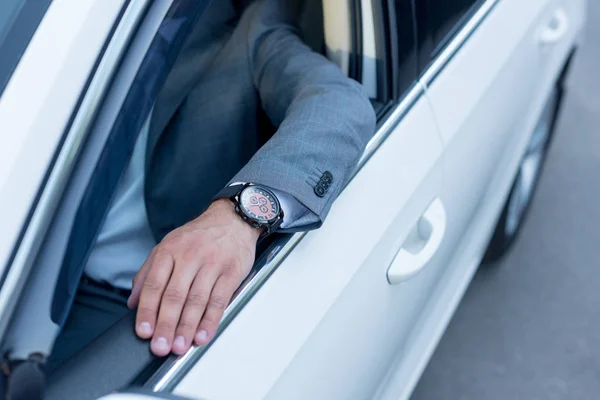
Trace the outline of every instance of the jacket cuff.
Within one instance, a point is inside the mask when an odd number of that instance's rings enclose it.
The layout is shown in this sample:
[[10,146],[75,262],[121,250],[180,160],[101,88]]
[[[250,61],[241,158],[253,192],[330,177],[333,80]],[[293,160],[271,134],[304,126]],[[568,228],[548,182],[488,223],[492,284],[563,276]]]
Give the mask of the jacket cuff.
[[[341,190],[341,183],[345,181],[344,177],[333,175],[342,171],[334,171],[333,174],[316,171],[308,175],[297,170],[290,170],[288,166],[284,164],[279,166],[277,159],[266,160],[252,160],[232,179],[230,184],[237,182],[250,182],[268,187],[273,190],[288,194],[301,205],[305,211],[292,220],[287,221],[281,229],[282,232],[295,232],[316,229],[321,226],[329,211],[334,200]],[[324,187],[322,184],[323,176],[333,176]]]

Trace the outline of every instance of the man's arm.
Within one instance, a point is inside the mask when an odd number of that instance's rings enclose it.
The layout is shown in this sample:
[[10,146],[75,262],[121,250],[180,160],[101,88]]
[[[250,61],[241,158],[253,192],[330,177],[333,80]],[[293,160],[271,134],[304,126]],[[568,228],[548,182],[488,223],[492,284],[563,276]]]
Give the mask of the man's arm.
[[[347,182],[375,129],[375,115],[368,98],[358,83],[346,77],[337,66],[321,55],[314,52],[302,41],[294,24],[295,16],[293,7],[285,8],[288,2],[280,0],[259,0],[249,7],[240,22],[247,29],[249,65],[265,111],[278,130],[275,134],[232,180],[258,183],[288,193],[305,206],[309,211],[296,221],[290,222],[287,230],[304,230],[319,227],[325,218],[334,200]],[[316,188],[327,170],[333,178],[333,182],[324,194]]]
[[[246,11],[240,23],[246,33],[249,64],[265,110],[278,131],[231,181],[259,183],[282,193],[297,212],[297,217],[285,222],[289,230],[302,230],[315,228],[321,225],[333,202],[347,181],[375,128],[375,117],[369,101],[358,84],[345,77],[336,66],[303,44],[283,7],[285,0],[259,0]],[[214,202],[201,216],[168,234],[152,252],[135,278],[129,305],[137,308],[136,331],[141,338],[151,339],[151,350],[160,357],[172,352],[183,355],[193,343],[204,345],[213,338],[224,311],[235,291],[249,272],[254,262],[256,242],[260,233],[242,220],[235,212],[232,202],[225,198]]]

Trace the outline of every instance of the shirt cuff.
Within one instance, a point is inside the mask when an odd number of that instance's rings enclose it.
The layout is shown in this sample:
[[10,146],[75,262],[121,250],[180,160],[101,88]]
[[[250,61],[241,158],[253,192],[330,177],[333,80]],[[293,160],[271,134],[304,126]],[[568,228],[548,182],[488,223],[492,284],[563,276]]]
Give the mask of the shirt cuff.
[[[284,214],[283,220],[280,228],[285,228],[296,221],[308,212],[308,209],[299,201],[293,196],[287,193],[265,186],[265,187],[273,192],[276,196],[279,201],[282,210]],[[242,184],[246,184],[243,182],[233,182],[230,186]]]

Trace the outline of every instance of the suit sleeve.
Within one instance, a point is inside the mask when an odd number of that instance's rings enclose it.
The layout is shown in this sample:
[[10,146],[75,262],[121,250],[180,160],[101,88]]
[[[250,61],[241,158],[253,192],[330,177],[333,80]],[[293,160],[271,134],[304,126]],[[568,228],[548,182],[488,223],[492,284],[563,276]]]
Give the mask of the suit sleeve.
[[337,66],[305,45],[293,23],[294,17],[291,9],[285,10],[285,0],[259,0],[247,9],[239,24],[246,24],[248,35],[247,47],[250,71],[259,94],[263,108],[274,125],[278,128],[276,133],[232,180],[258,183],[289,194],[299,201],[307,210],[294,221],[289,221],[286,231],[295,231],[313,229],[321,226],[334,201],[347,182],[375,129],[375,113],[360,84],[346,77]]

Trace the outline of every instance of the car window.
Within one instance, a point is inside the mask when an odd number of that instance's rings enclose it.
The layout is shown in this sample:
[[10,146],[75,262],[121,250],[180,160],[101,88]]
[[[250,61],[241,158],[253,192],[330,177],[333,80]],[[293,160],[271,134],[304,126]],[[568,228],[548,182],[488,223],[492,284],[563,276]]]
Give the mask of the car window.
[[362,54],[360,68],[361,81],[371,99],[371,103],[379,116],[383,115],[395,101],[402,97],[416,80],[415,53],[415,45],[412,14],[410,0],[397,1],[389,0],[374,0],[361,3],[351,10],[359,23],[352,26],[358,43],[357,48]]
[[420,70],[423,71],[448,43],[460,29],[473,13],[485,0],[413,0],[415,3],[415,16],[417,28],[419,59]]
[[395,0],[389,4],[394,9],[390,13],[391,22],[390,37],[394,38],[395,31],[396,40],[391,44],[397,54],[397,81],[396,85],[398,89],[397,96],[404,94],[412,85],[415,81],[417,76],[416,41],[416,26],[414,16],[413,0]]
[[0,96],[1,96],[11,76],[19,62],[27,46],[50,4],[52,0],[2,0],[0,3]]

